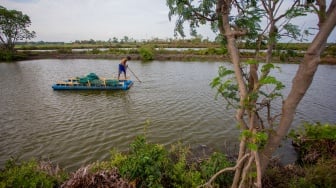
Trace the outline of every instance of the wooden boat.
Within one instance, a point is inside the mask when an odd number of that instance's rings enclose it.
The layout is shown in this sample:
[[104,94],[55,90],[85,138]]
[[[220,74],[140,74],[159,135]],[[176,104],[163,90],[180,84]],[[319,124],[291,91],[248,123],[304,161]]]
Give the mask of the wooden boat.
[[53,83],[52,88],[55,90],[127,90],[133,85],[133,81],[126,78],[127,79],[123,79],[119,80],[114,78],[107,79],[109,78],[98,77],[95,73],[91,73],[84,77],[78,77],[70,78],[67,80],[61,81],[57,81],[54,85]]

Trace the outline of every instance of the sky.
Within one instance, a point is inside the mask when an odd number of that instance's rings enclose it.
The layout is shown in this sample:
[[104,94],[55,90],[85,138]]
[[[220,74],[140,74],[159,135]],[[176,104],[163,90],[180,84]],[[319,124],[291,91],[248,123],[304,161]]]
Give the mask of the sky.
[[[169,21],[168,14],[169,10],[166,4],[166,0],[73,0],[1,0],[0,5],[10,10],[14,9],[22,12],[30,17],[32,24],[28,29],[36,32],[36,37],[31,41],[60,42],[72,42],[76,40],[101,40],[106,41],[115,37],[122,40],[125,36],[137,40],[160,38],[158,39],[169,39],[174,38],[174,32],[175,20]],[[211,28],[206,26],[199,29],[199,33],[203,38],[213,40],[216,35],[209,29]],[[314,22],[315,18],[308,17],[297,21],[298,24],[304,27],[315,27]],[[335,29],[333,33],[329,38],[328,42],[336,42],[336,33]],[[185,34],[189,33],[188,27],[186,27]]]

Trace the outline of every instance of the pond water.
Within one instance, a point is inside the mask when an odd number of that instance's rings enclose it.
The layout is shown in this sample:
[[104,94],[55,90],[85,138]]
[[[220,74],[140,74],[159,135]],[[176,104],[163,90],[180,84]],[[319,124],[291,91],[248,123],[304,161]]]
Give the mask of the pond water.
[[[217,150],[223,150],[238,143],[239,131],[233,118],[234,111],[225,109],[226,103],[221,98],[215,99],[216,91],[210,88],[209,84],[216,75],[220,65],[231,66],[227,63],[215,62],[194,62],[156,61],[145,63],[137,61],[130,61],[129,66],[142,82],[137,82],[135,77],[130,75],[136,83],[127,91],[53,91],[51,85],[57,81],[94,72],[99,76],[111,77],[117,73],[118,60],[87,60],[83,59],[67,60],[56,60],[35,60],[12,63],[0,63],[0,169],[11,156],[27,159],[32,157],[48,159],[71,171],[91,162],[108,159],[110,155],[109,151],[114,148],[120,151],[126,151],[136,136],[145,132],[149,141],[162,144],[167,146],[178,142],[195,147],[206,145]],[[336,122],[336,79],[335,74],[336,66],[320,65],[311,88],[300,104],[294,123],[294,127],[304,121]],[[274,73],[287,85],[284,94],[290,89],[291,81],[298,65],[280,65],[282,73]],[[274,108],[279,109],[280,105],[275,104]]]

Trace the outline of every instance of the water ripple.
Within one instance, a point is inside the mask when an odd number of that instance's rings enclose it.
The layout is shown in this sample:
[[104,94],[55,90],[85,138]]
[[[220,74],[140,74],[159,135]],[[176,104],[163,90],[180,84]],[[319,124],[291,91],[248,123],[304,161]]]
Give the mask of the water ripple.
[[[116,69],[119,61],[103,60],[35,60],[6,64],[0,63],[0,97],[0,168],[10,156],[18,156],[24,159],[28,159],[32,157],[47,158],[70,170],[74,170],[79,167],[91,162],[108,159],[110,149],[115,148],[121,151],[126,151],[131,143],[137,135],[146,133],[149,141],[166,145],[173,144],[179,141],[187,145],[207,145],[217,148],[222,148],[227,142],[238,143],[239,131],[233,118],[234,111],[225,109],[226,105],[222,99],[215,100],[215,91],[209,87],[210,80],[217,74],[218,66],[223,63],[189,62],[152,62],[148,63],[132,62],[132,70],[136,72],[143,82],[135,82],[134,86],[128,91],[53,91],[50,86],[57,80],[78,75],[85,75],[91,72],[104,76],[111,75],[111,71]],[[302,119],[336,122],[334,101],[336,86],[335,78],[326,77],[335,68],[322,66],[317,73],[316,82],[321,84],[313,84],[299,108],[296,123]],[[282,66],[286,75],[282,77],[285,83],[289,85],[284,92],[288,92],[291,83],[290,78],[295,72],[295,65]],[[279,110],[279,103],[274,105],[274,109]]]

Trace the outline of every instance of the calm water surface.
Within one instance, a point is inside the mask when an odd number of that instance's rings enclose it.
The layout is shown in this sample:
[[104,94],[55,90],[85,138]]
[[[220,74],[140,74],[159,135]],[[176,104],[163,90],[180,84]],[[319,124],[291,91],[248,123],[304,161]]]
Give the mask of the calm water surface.
[[[172,144],[178,141],[196,147],[200,145],[205,145],[220,150],[229,144],[233,145],[238,143],[237,137],[239,133],[232,117],[234,112],[226,109],[224,100],[215,100],[215,91],[210,88],[209,84],[217,72],[219,66],[228,64],[216,62],[156,62],[143,63],[136,61],[131,61],[129,65],[143,83],[136,82],[130,90],[126,91],[53,91],[51,86],[55,81],[65,79],[69,77],[85,75],[91,72],[104,77],[110,77],[117,72],[118,60],[34,60],[14,63],[0,63],[0,169],[11,156],[17,156],[21,159],[28,159],[32,157],[49,159],[69,170],[74,170],[79,167],[94,161],[108,159],[110,149],[115,148],[121,151],[126,151],[129,145],[137,135],[144,133],[144,128],[148,127],[146,132],[149,141],[166,145]],[[294,124],[299,124],[302,120],[336,123],[336,79],[335,74],[336,66],[321,65],[318,70],[312,86],[299,107]],[[288,86],[284,91],[285,95],[290,88],[292,78],[296,71],[297,65],[281,65],[282,73],[275,73]],[[274,109],[280,108],[275,103]]]

